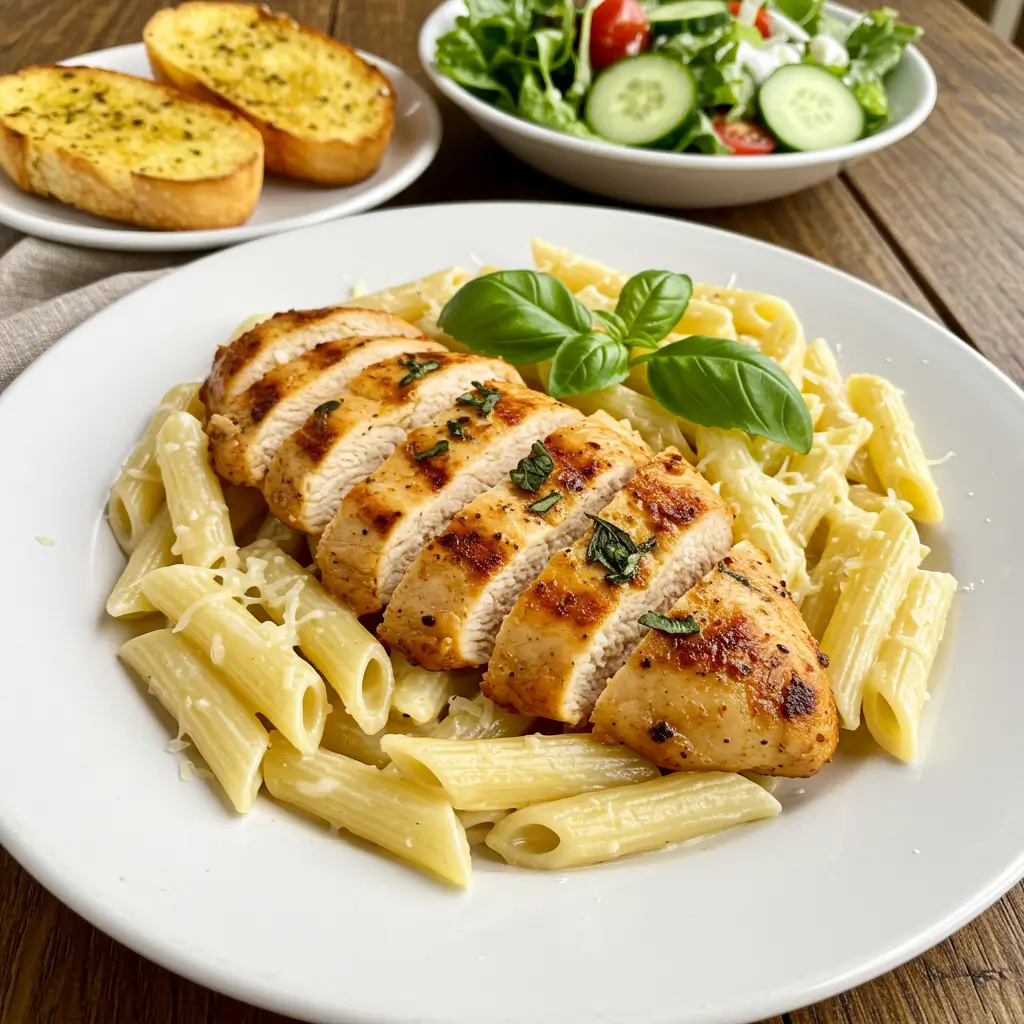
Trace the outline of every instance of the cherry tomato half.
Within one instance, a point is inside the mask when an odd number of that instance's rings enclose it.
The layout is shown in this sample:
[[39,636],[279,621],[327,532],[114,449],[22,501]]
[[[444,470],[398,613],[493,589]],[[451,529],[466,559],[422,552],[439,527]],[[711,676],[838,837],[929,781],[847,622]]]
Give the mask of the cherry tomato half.
[[717,118],[712,125],[720,140],[737,155],[763,155],[771,153],[776,147],[775,140],[767,131],[756,125],[746,121],[728,121],[723,118]]
[[[771,35],[771,24],[769,15],[765,7],[761,7],[757,13],[754,24],[761,36],[766,38]],[[729,5],[731,13],[735,18],[738,14],[741,6],[739,2],[731,2]]]
[[646,48],[650,34],[650,27],[643,6],[636,0],[604,0],[594,11],[592,17],[590,44],[590,58],[594,70],[598,71],[623,58],[639,54]]

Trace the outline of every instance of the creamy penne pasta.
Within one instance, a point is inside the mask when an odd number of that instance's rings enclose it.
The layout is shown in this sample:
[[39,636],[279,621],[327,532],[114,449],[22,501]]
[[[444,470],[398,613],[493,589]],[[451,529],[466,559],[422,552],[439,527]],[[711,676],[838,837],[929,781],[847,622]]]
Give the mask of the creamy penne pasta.
[[172,552],[176,539],[169,511],[165,504],[158,512],[145,529],[130,556],[126,567],[119,578],[108,599],[106,607],[107,613],[116,618],[134,618],[154,613],[157,609],[142,594],[142,581],[152,570],[175,563],[180,558]]
[[164,485],[157,459],[156,448],[157,435],[168,417],[174,412],[185,411],[199,418],[204,417],[204,408],[198,396],[200,384],[187,383],[174,386],[166,393],[139,441],[125,462],[111,490],[108,508],[108,520],[116,540],[124,552],[130,554],[138,543],[143,531],[165,502]]
[[383,737],[382,746],[404,777],[421,784],[441,788],[458,810],[485,810],[496,807],[516,807],[656,777],[658,770],[644,758],[625,747],[604,745],[587,735],[542,736],[533,734],[515,738],[455,741],[395,735]]
[[142,634],[121,646],[120,656],[148,685],[150,691],[179,725],[179,739],[187,734],[210,768],[237,811],[244,814],[251,809],[262,782],[261,763],[268,746],[268,733],[256,716],[238,697],[201,651],[180,636],[166,629]]
[[560,869],[603,862],[638,852],[654,850],[781,812],[781,805],[764,788],[740,776],[722,773],[676,773],[657,779],[529,806],[502,818],[487,835],[486,844],[509,863],[523,868]]
[[395,680],[392,704],[396,712],[409,717],[419,725],[435,721],[453,696],[469,697],[479,692],[480,672],[475,670],[459,671],[433,671],[411,664],[398,650],[391,652],[391,663]]

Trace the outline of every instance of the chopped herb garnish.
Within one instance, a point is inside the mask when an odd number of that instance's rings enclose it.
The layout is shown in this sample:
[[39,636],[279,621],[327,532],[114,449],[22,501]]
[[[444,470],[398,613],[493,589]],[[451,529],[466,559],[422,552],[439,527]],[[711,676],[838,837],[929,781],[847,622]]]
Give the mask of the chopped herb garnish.
[[541,486],[554,469],[554,462],[550,454],[541,441],[535,441],[531,449],[532,455],[521,459],[516,468],[510,471],[509,475],[512,482],[522,489],[532,492],[537,492]]
[[674,635],[688,635],[700,632],[700,627],[693,615],[687,615],[680,618],[672,618],[649,610],[637,620],[639,624],[649,627],[663,633]]
[[600,564],[609,570],[605,579],[611,583],[626,583],[634,578],[641,556],[656,546],[657,540],[653,537],[637,545],[627,533],[612,523],[596,515],[586,513],[587,517],[593,521],[595,527],[587,548],[586,556],[587,562]]
[[421,461],[448,451],[449,447],[449,443],[447,439],[442,439],[426,450],[417,452],[413,452],[413,456],[417,461]]
[[456,440],[467,440],[468,436],[465,432],[463,424],[458,420],[449,420],[447,423],[447,428],[450,436]]
[[422,362],[418,362],[411,358],[407,359],[399,358],[398,363],[401,366],[407,368],[409,372],[399,381],[399,386],[404,387],[423,377],[427,374],[440,368],[440,363],[435,360],[427,360]]
[[457,404],[469,406],[477,408],[482,416],[488,416],[502,396],[501,390],[487,388],[479,381],[473,381],[474,391],[465,393],[457,398]]
[[527,509],[533,512],[542,514],[551,510],[564,497],[561,493],[554,491],[547,495],[528,505]]
[[722,563],[719,563],[716,567],[718,571],[736,580],[749,588],[753,586],[750,581],[746,576],[731,570]]
[[314,409],[314,416],[322,420],[326,419],[330,414],[341,406],[341,400],[333,399],[323,403]]

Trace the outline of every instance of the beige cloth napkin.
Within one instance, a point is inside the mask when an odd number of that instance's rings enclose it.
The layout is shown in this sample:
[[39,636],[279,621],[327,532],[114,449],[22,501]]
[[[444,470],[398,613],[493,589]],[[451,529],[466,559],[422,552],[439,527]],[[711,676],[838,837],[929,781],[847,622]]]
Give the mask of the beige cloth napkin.
[[167,269],[190,258],[182,254],[138,254],[75,248],[34,238],[24,238],[13,245],[0,259],[0,393],[35,359],[66,333],[96,312],[122,296],[166,273]]

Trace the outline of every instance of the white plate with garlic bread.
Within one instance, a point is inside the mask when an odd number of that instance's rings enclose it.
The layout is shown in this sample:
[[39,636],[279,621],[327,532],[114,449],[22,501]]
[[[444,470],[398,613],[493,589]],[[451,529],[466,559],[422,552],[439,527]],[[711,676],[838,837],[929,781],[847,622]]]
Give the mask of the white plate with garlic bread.
[[[0,840],[33,874],[88,919],[156,961],[222,991],[310,1021],[733,1024],[772,1016],[864,981],[940,940],[1002,894],[1024,871],[1024,811],[1010,798],[1024,694],[1015,681],[1022,555],[1010,536],[1024,497],[1024,395],[936,323],[842,273],[752,240],[677,221],[606,209],[532,204],[465,204],[386,211],[262,240],[193,263],[107,308],[54,347],[0,397],[9,501],[0,507],[9,582],[0,592],[0,775]],[[56,403],[66,380],[100,381]]]
[[401,192],[429,166],[440,144],[441,122],[433,100],[411,77],[381,58],[360,54],[254,4],[193,3],[159,12],[146,27],[146,41],[71,58],[59,66],[30,68],[0,80],[0,185],[0,222],[39,237],[93,247],[145,251],[176,251],[218,247],[366,210]]

